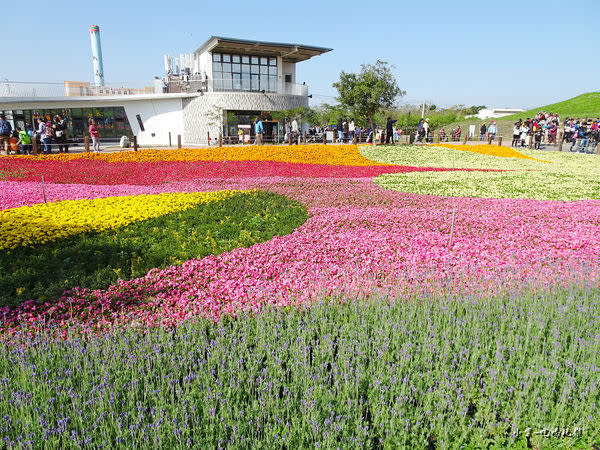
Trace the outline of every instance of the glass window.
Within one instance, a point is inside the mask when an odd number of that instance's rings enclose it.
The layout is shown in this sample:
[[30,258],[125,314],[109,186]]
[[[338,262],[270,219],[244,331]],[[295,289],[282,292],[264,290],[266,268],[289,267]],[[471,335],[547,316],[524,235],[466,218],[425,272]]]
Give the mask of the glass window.
[[259,64],[259,58],[254,56],[252,57],[251,58],[251,63],[254,64]]
[[222,68],[223,65],[220,63],[213,63],[213,71],[220,71],[224,70]]
[[261,75],[260,78],[260,89],[263,90],[267,90],[269,89],[268,82],[268,76],[264,75]]
[[278,73],[277,67],[269,67],[269,74],[272,75],[277,75]]
[[241,66],[241,72],[244,73],[250,73],[250,65],[244,64],[242,65]]
[[241,65],[239,64],[232,64],[232,72],[235,73],[240,73],[241,71]]
[[241,74],[234,74],[233,77],[233,89],[236,90],[241,90]]
[[277,58],[270,58],[269,61],[269,65],[274,66],[278,65],[277,64]]
[[222,71],[225,73],[229,72],[230,74],[231,72],[231,64],[229,63],[223,63],[222,66],[223,66]]
[[260,69],[260,66],[256,65],[251,65],[251,73],[254,74],[258,74]]
[[277,83],[278,81],[277,76],[269,76],[269,90],[272,92],[277,92]]
[[242,56],[242,63],[247,64],[251,63],[250,62],[250,57],[248,56]]
[[260,64],[263,65],[268,65],[268,58],[265,57],[261,57],[260,60]]
[[242,90],[246,90],[244,91],[250,90],[250,74],[244,73],[241,74],[242,86]]
[[221,62],[221,55],[219,54],[213,54],[213,61],[216,62]]
[[222,57],[223,62],[226,63],[230,63],[231,61],[231,55],[225,54],[223,54]]
[[229,78],[224,78],[223,83],[223,89],[226,90],[232,90],[232,80],[229,76]]
[[256,91],[260,90],[259,81],[259,76],[257,75],[251,75],[251,90]]
[[269,67],[265,66],[260,66],[260,73],[264,75],[265,75],[269,73]]
[[115,118],[118,119],[126,119],[126,115],[125,112],[124,107],[115,107],[114,110]]
[[223,82],[221,78],[215,78],[213,81],[213,86],[215,90],[222,90],[223,88]]
[[240,56],[238,55],[233,55],[232,58],[232,62],[235,63],[240,63]]

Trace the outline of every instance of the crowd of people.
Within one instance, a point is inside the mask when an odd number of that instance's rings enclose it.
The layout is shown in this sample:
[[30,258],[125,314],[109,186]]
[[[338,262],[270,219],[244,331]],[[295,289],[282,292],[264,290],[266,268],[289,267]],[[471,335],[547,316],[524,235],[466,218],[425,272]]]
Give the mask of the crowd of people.
[[2,144],[5,154],[33,154],[33,140],[38,141],[43,154],[52,154],[52,144],[58,145],[58,153],[69,153],[69,144],[67,138],[67,120],[60,115],[54,117],[49,119],[40,117],[37,120],[37,128],[30,127],[29,124],[25,124],[25,128],[17,127],[13,130],[11,123],[6,118],[4,114],[0,114],[0,144]]
[[[37,117],[37,127],[32,127],[28,124],[25,124],[24,128],[17,127],[13,129],[11,124],[6,118],[4,114],[0,114],[0,147],[2,147],[5,155],[14,154],[33,154],[33,145],[34,141],[38,144],[37,146],[41,154],[53,154],[53,145],[57,145],[58,149],[58,153],[69,153],[69,141],[67,137],[68,120],[61,115],[57,115],[51,118],[45,117]],[[88,130],[91,138],[93,151],[100,152],[100,134],[94,119],[90,118]]]
[[557,144],[560,138],[563,145],[567,143],[571,144],[569,151],[573,152],[588,153],[595,153],[600,141],[600,119],[588,119],[566,118],[561,129],[561,122],[558,114],[548,113],[540,111],[535,117],[517,121],[513,127],[513,135],[512,146],[515,147],[521,146],[522,148],[531,144],[534,149],[540,149],[543,144]]

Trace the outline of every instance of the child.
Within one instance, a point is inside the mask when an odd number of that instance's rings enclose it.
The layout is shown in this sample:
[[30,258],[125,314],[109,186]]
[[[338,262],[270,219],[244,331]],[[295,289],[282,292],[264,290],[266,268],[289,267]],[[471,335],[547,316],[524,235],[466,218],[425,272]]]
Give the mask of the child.
[[19,147],[19,153],[24,154],[32,154],[31,136],[29,135],[27,131],[23,130],[19,127],[17,127],[16,130],[18,134],[18,140],[17,144]]
[[90,119],[89,122],[89,132],[93,142],[93,152],[100,152],[100,135],[97,127],[95,123],[94,119]]

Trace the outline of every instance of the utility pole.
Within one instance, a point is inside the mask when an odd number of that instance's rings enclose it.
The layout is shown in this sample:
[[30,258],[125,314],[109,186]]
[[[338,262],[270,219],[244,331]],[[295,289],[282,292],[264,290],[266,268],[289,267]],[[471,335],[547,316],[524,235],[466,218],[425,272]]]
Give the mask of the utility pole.
[[422,114],[421,118],[423,119],[424,117],[425,105],[425,101],[423,101],[422,108]]

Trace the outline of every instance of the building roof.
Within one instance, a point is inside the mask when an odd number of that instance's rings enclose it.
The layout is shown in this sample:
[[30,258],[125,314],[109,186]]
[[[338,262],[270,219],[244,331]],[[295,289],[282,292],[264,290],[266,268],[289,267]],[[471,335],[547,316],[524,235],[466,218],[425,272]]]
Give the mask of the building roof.
[[85,96],[77,97],[73,96],[55,97],[0,97],[0,110],[7,110],[57,108],[63,107],[67,108],[72,107],[95,107],[119,105],[129,102],[147,100],[163,100],[194,97],[202,95],[198,93],[169,93],[167,94],[148,94],[126,95]]
[[206,42],[196,50],[196,53],[202,53],[206,51],[213,52],[221,52],[268,56],[281,56],[284,62],[290,62],[294,63],[307,60],[314,56],[317,56],[333,50],[330,48],[311,46],[289,43],[281,43],[247,40],[215,36],[211,36]]

